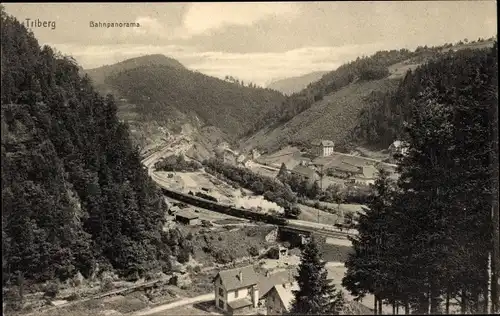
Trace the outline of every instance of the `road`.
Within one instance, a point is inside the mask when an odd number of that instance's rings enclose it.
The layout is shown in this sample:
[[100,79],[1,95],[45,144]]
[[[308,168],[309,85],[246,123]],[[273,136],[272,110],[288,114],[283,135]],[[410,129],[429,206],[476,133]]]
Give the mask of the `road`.
[[133,316],[141,316],[150,315],[171,309],[187,305],[215,300],[215,294],[213,293],[206,294],[191,298],[187,298],[174,302],[158,306],[147,310],[143,310],[133,314]]

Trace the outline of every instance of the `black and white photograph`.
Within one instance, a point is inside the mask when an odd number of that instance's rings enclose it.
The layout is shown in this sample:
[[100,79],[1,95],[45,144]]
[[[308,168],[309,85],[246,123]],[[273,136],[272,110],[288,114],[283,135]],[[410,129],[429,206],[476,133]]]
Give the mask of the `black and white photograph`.
[[447,1],[117,2],[43,3],[1,2],[1,106],[2,316],[361,315],[500,314],[500,283],[497,2],[492,0]]

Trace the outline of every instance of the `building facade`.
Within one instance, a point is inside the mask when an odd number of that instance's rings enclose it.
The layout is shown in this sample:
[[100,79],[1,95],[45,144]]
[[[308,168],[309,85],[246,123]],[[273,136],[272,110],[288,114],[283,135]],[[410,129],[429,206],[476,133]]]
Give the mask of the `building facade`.
[[267,315],[281,315],[290,312],[290,310],[294,296],[293,291],[299,289],[298,284],[295,282],[291,283],[287,283],[276,285],[271,289],[267,295],[266,299],[266,303]]
[[252,265],[247,267],[231,269],[219,272],[214,279],[215,303],[216,307],[226,313],[233,314],[241,314],[247,312],[249,309],[258,307],[259,298],[258,277]]
[[312,144],[312,150],[314,155],[319,156],[331,156],[334,152],[334,144],[332,141],[326,140],[322,140],[320,141],[314,141]]

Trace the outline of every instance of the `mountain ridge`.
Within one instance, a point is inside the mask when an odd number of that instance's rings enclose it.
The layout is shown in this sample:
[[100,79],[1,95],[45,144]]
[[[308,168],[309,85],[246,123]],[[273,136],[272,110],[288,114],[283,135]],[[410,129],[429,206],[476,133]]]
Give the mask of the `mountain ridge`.
[[320,79],[324,74],[328,73],[328,71],[316,71],[313,72],[297,76],[290,77],[274,80],[267,84],[266,87],[275,90],[279,91],[286,95],[290,95],[294,93],[299,92],[305,88],[311,83],[316,81]]

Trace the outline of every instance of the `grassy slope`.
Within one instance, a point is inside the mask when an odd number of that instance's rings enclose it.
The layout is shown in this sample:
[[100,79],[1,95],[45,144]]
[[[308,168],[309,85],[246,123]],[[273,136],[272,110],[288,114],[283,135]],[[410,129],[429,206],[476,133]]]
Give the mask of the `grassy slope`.
[[367,105],[363,98],[373,91],[387,91],[396,88],[399,81],[396,79],[383,79],[373,81],[353,83],[331,94],[325,96],[323,100],[314,103],[312,107],[296,116],[291,120],[276,128],[262,130],[257,133],[243,142],[243,147],[248,148],[258,146],[273,151],[284,145],[288,141],[304,141],[309,142],[317,138],[324,138],[339,142],[343,140],[347,137],[351,129],[355,126],[359,111]]
[[[345,141],[356,124],[360,110],[369,105],[362,99],[373,91],[395,91],[399,82],[405,75],[408,70],[413,70],[425,62],[425,55],[397,63],[388,67],[390,74],[388,78],[373,81],[355,82],[333,93],[326,95],[323,100],[315,103],[308,109],[282,125],[264,128],[241,142],[241,147],[246,150],[256,147],[263,149],[269,152],[273,152],[287,145],[290,141],[294,142],[301,141],[309,143],[313,140],[319,138],[330,139],[337,143]],[[476,49],[492,47],[493,41],[457,44],[450,48],[443,48],[442,53],[449,50]]]

